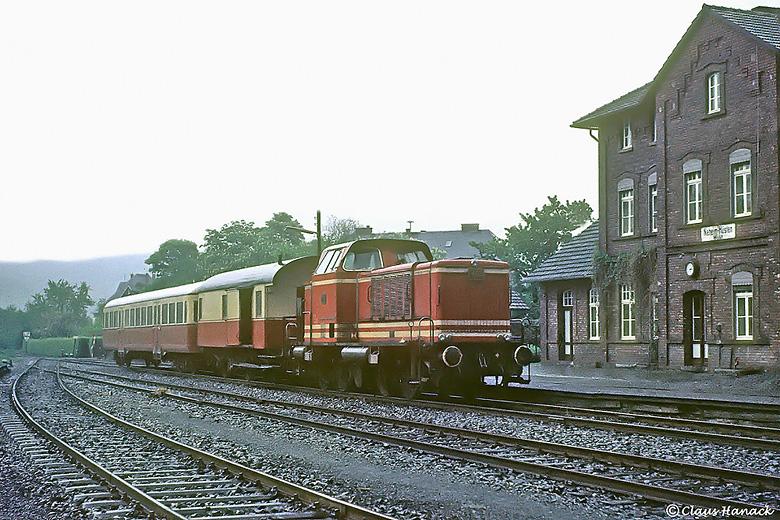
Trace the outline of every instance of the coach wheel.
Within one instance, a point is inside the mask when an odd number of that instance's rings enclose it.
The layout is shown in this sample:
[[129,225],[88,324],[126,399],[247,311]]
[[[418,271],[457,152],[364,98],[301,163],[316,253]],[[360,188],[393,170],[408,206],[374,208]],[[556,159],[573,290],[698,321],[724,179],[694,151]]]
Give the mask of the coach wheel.
[[226,378],[229,376],[232,365],[232,359],[228,357],[217,357],[217,372],[221,377]]
[[149,358],[144,358],[144,362],[146,367],[148,368],[153,366],[153,360]]
[[119,366],[121,366],[123,365],[123,361],[120,356],[118,351],[115,351],[114,354],[114,359],[115,363]]
[[388,374],[388,369],[384,365],[380,364],[377,369],[376,384],[378,393],[384,397],[389,396],[391,391],[391,380]]
[[157,359],[153,359],[152,362],[152,366],[153,364],[154,368],[158,368],[160,366],[161,362],[161,360]]
[[336,363],[334,367],[334,378],[337,389],[342,392],[345,392],[352,389],[352,380],[349,367],[342,363]]
[[124,365],[127,367],[130,367],[132,363],[132,357],[128,354],[126,354],[123,361],[124,361]]

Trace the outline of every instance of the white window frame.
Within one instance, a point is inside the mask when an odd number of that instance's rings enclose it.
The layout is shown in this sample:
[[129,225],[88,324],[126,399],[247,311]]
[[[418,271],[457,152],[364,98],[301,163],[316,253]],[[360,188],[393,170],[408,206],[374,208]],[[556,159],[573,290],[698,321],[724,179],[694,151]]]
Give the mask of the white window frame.
[[[752,215],[752,175],[750,162],[731,164],[732,172],[733,199],[734,217],[743,217]],[[738,193],[737,183],[740,179],[743,188],[742,193]],[[742,210],[739,210],[741,200]]]
[[573,307],[573,294],[572,290],[567,290],[562,293],[562,306],[567,307]]
[[688,224],[702,223],[703,207],[703,193],[702,172],[699,170],[690,172],[685,174],[685,182],[686,220]]
[[635,292],[633,286],[628,284],[623,284],[620,286],[621,310],[621,340],[632,340],[636,339],[636,326],[635,303]]
[[[734,297],[735,336],[735,340],[753,340],[754,310],[753,292],[752,288],[741,288],[735,290]],[[741,309],[740,302],[744,302]]]
[[619,191],[620,215],[620,236],[630,236],[634,234],[634,192],[633,187]]
[[650,230],[654,233],[658,231],[657,222],[657,184],[653,184],[649,186],[649,210]]
[[625,120],[622,131],[622,150],[627,150],[632,148],[632,137],[631,120]]
[[600,339],[599,307],[599,294],[598,289],[591,289],[589,292],[589,336],[591,340],[596,340]]
[[722,77],[721,72],[714,72],[707,77],[707,90],[708,94],[707,101],[708,114],[718,113],[723,109],[722,97],[723,92],[722,85]]

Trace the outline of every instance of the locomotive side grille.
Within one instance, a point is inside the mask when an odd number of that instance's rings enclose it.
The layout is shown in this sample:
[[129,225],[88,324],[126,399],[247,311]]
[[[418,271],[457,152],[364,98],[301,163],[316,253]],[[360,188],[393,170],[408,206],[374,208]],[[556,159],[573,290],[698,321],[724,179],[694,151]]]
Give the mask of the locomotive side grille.
[[411,317],[411,297],[410,290],[411,276],[408,272],[404,274],[390,275],[373,278],[371,288],[372,293],[371,310],[372,319],[377,320],[399,320]]

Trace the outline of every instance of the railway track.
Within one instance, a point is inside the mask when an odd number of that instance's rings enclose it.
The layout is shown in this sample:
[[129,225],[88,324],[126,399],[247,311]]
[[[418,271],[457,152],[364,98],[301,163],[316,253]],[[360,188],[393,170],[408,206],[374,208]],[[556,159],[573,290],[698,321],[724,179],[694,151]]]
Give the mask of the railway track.
[[[780,428],[714,421],[707,421],[674,417],[557,405],[530,403],[481,398],[474,404],[453,400],[445,400],[429,397],[420,401],[427,407],[445,410],[458,410],[492,414],[596,429],[707,441],[723,445],[741,446],[758,449],[780,451]],[[337,397],[344,396],[343,392],[314,389],[276,383],[252,382],[243,384],[281,390],[290,390]],[[368,400],[405,404],[409,402],[403,399],[362,394],[345,394]],[[221,381],[225,379],[213,376],[188,374],[181,377]],[[159,373],[161,369],[146,369],[134,366],[135,371]],[[164,371],[169,374],[178,374]]]
[[[13,404],[27,423],[107,486],[122,494],[131,512],[141,507],[160,518],[202,520],[217,518],[224,520],[275,518],[288,520],[318,518],[326,519],[393,520],[386,516],[285,481],[161,436],[118,418],[89,403],[66,388],[59,374],[48,373],[34,368],[17,378],[12,391]],[[48,393],[52,401],[39,397],[42,391]],[[90,504],[101,498],[89,497]]]
[[[693,504],[705,507],[729,508],[733,511],[746,511],[780,507],[780,477],[761,473],[754,473],[559,444],[363,413],[249,397],[238,394],[169,384],[163,396],[197,406],[208,406],[229,411],[370,440],[504,469],[536,474],[663,502]],[[88,376],[71,374],[76,378],[96,384],[108,385],[125,390],[152,393],[163,383],[136,380],[131,384],[96,379]],[[247,406],[231,404],[237,400],[247,402]],[[172,393],[173,388],[182,393]]]

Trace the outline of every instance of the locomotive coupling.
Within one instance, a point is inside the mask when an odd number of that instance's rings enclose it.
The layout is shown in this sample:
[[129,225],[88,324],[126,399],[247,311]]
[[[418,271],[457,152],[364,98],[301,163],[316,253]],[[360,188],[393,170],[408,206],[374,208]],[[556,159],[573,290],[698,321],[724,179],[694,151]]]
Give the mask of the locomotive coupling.
[[456,346],[450,345],[443,350],[441,354],[441,358],[443,362],[446,366],[450,368],[454,368],[458,367],[462,360],[463,355],[460,349]]

